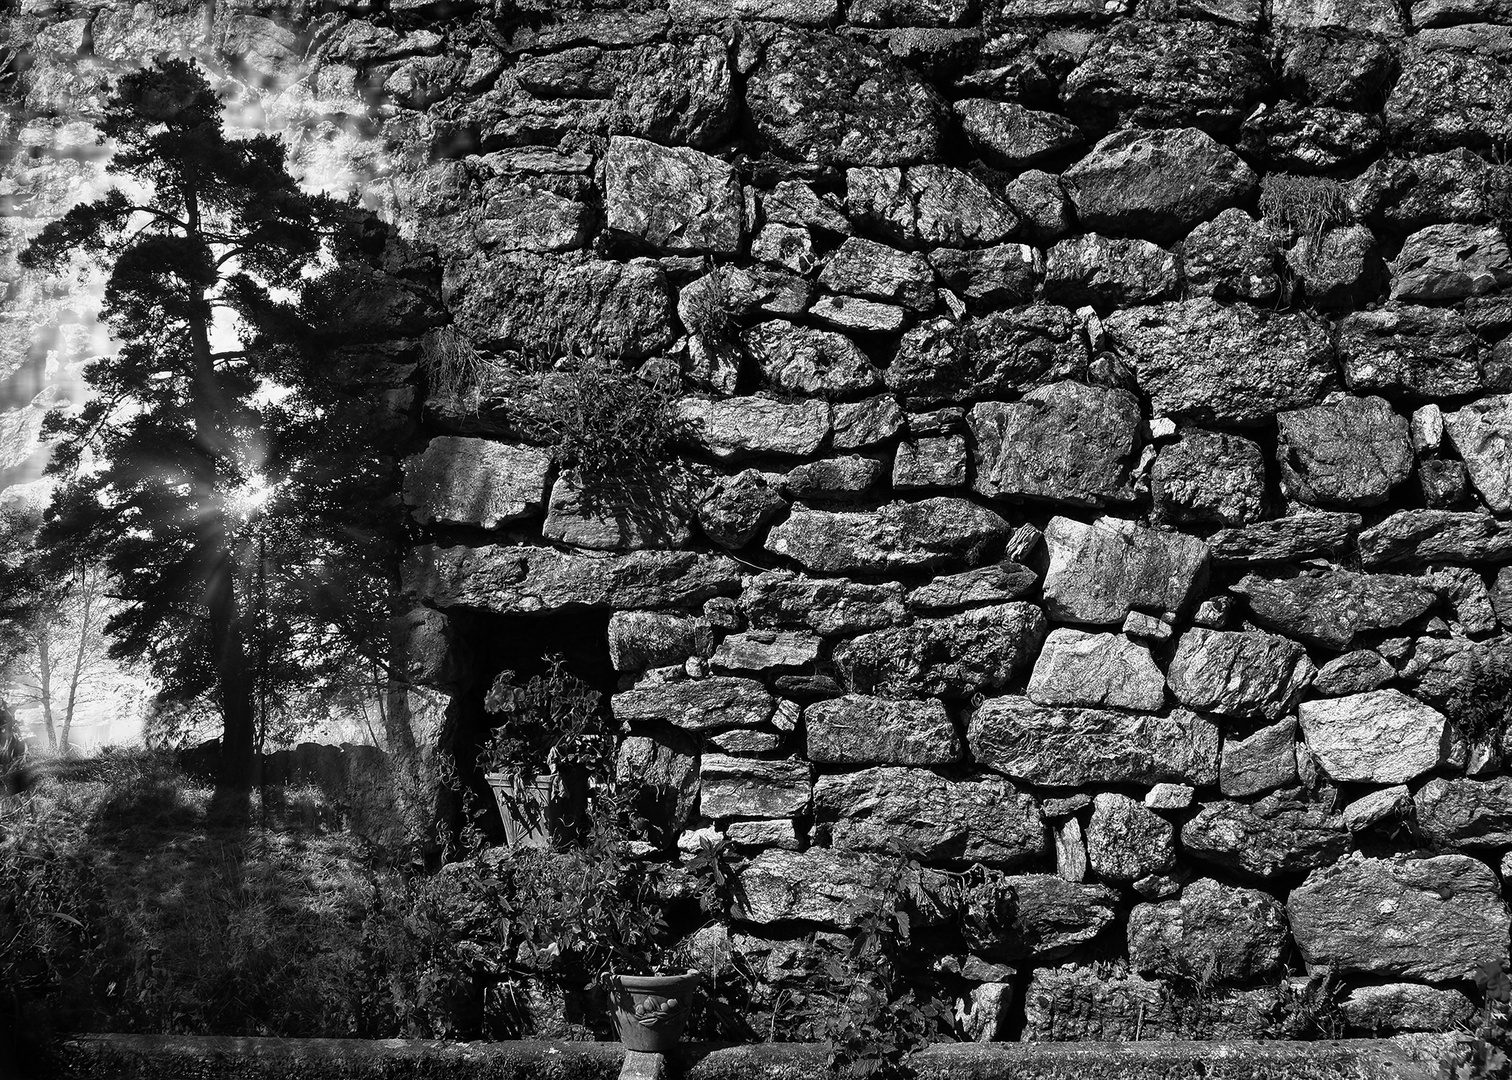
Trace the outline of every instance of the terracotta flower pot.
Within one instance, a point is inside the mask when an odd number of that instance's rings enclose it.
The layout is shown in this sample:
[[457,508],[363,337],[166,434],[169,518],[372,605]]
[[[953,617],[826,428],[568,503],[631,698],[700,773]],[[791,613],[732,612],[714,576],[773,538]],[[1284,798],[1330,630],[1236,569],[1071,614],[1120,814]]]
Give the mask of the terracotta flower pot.
[[664,976],[611,975],[608,982],[615,1011],[615,1022],[620,1040],[627,1049],[641,1052],[667,1054],[674,1048],[682,1035],[701,976],[695,970],[680,974]]

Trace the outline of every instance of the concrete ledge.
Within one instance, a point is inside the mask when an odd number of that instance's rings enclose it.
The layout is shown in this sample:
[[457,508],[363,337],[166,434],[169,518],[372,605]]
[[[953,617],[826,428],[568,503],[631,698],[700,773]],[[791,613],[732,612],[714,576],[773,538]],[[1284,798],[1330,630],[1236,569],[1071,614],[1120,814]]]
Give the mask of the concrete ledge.
[[[99,1080],[476,1080],[613,1080],[618,1077],[625,1054],[618,1043],[528,1041],[461,1043],[397,1040],[288,1040],[267,1038],[89,1035],[70,1039],[59,1047],[59,1077]],[[927,1048],[912,1059],[919,1080],[1162,1080],[1233,1077],[1253,1080],[1437,1080],[1437,1059],[1453,1041],[1452,1035],[1307,1043],[1283,1042],[1217,1043],[1205,1042],[940,1044]],[[673,1076],[691,1080],[820,1080],[826,1076],[824,1048],[817,1044],[776,1044],[733,1046],[689,1045],[671,1063]]]

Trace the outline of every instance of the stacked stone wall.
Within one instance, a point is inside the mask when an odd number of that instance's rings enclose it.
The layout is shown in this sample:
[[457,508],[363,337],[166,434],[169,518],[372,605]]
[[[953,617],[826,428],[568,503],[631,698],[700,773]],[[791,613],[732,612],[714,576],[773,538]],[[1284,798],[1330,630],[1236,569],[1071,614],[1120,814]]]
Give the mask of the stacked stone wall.
[[483,357],[591,353],[676,388],[691,499],[594,500],[477,396],[442,393],[421,367],[388,405],[414,423],[395,439],[413,517],[430,535],[410,559],[419,678],[448,666],[454,618],[607,612],[622,779],[656,785],[678,846],[723,835],[741,859],[731,938],[753,972],[777,972],[805,933],[850,931],[877,898],[899,848],[935,876],[980,864],[1015,890],[1013,925],[937,963],[964,986],[983,1036],[1019,1027],[1027,1039],[1256,1034],[1286,970],[1332,971],[1359,1030],[1446,1029],[1468,1016],[1469,976],[1508,952],[1512,792],[1502,735],[1512,682],[1512,202],[1512,8],[1496,0],[831,0],[677,0],[669,6],[575,5],[547,13],[394,0],[380,10],[22,8],[9,33],[30,60],[11,80],[32,143],[99,105],[78,77],[173,47],[208,55],[240,93],[296,133],[301,162],[358,162],[366,196],[440,260],[451,344]]

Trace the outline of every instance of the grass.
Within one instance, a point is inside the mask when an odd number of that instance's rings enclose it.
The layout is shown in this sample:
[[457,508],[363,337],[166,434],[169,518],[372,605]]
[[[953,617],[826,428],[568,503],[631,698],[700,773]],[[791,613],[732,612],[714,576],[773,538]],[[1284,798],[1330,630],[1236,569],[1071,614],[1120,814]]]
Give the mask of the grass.
[[1272,173],[1262,179],[1259,207],[1262,217],[1286,231],[1317,238],[1332,225],[1348,224],[1350,218],[1344,186],[1338,181],[1326,177]]

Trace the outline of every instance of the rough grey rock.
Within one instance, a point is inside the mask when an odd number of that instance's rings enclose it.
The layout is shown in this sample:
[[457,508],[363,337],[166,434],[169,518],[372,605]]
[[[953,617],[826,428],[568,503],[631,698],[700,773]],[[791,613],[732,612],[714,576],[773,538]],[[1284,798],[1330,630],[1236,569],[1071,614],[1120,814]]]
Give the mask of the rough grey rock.
[[1266,578],[1250,573],[1232,588],[1247,597],[1251,613],[1257,623],[1276,631],[1325,648],[1343,650],[1351,646],[1359,635],[1403,626],[1429,612],[1437,602],[1437,593],[1417,578],[1332,569],[1303,571],[1289,577]]
[[748,729],[734,729],[707,737],[707,745],[716,749],[722,753],[739,756],[768,756],[779,750],[784,741],[782,735],[774,732],[760,731]]
[[1147,648],[1115,633],[1095,634],[1059,627],[1048,634],[1030,677],[1026,694],[1035,704],[1125,708],[1142,711],[1157,711],[1164,705],[1164,679]]
[[952,107],[966,137],[988,163],[1004,169],[1019,170],[1082,144],[1084,138],[1077,126],[1057,114],[1033,110],[1016,103],[979,98],[967,98],[955,102]]
[[576,471],[561,472],[553,486],[542,531],[543,538],[566,545],[601,550],[625,550],[685,547],[692,535],[687,523],[692,511],[669,492],[658,486],[636,483],[584,487]]
[[611,710],[616,720],[629,723],[661,722],[692,731],[711,731],[723,728],[759,726],[771,718],[775,703],[759,681],[732,677],[710,677],[644,686],[614,695],[611,700]]
[[890,334],[901,330],[909,322],[907,312],[899,306],[849,296],[823,296],[816,300],[809,309],[810,316],[840,330],[874,334]]
[[832,657],[846,688],[857,693],[883,692],[895,696],[937,695],[963,698],[1005,685],[1029,665],[1045,634],[1045,618],[1038,607],[1020,601],[974,609],[954,616],[917,620],[909,626],[874,631],[838,645]]
[[1512,281],[1512,252],[1498,227],[1489,225],[1441,224],[1427,227],[1407,237],[1393,266],[1391,299],[1410,302],[1443,302],[1499,291]]
[[900,443],[894,458],[892,482],[895,491],[904,492],[932,488],[954,488],[963,486],[967,479],[967,448],[965,439],[960,434],[935,437],[925,437]]
[[1043,585],[1047,613],[1057,620],[1096,624],[1121,623],[1128,611],[1178,612],[1186,606],[1206,568],[1207,545],[1193,537],[1141,528],[1121,519],[1103,518],[1090,525],[1059,517],[1051,519],[1044,532],[1049,564]]
[[1512,394],[1500,394],[1480,399],[1444,416],[1444,427],[1450,443],[1465,463],[1470,479],[1490,509],[1498,513],[1512,512],[1512,453],[1507,444],[1508,433],[1512,430]]
[[1121,794],[1101,793],[1094,797],[1094,808],[1086,833],[1089,863],[1093,872],[1110,881],[1129,882],[1174,868],[1175,861],[1174,829],[1170,823],[1135,800]]
[[741,460],[762,456],[809,457],[822,445],[830,430],[830,408],[827,402],[815,400],[787,402],[765,397],[751,396],[712,401],[701,398],[682,398],[677,405],[677,418],[695,431],[697,440],[717,458],[723,460]]
[[1087,357],[1079,320],[1067,309],[1056,305],[1036,304],[957,322],[942,318],[926,322],[906,332],[886,373],[887,387],[907,402],[925,405],[999,397],[1085,374]]
[[1308,511],[1275,519],[1253,522],[1243,527],[1218,530],[1207,539],[1213,564],[1223,566],[1291,562],[1301,558],[1331,554],[1351,548],[1362,524],[1361,515],[1350,513]]
[[980,952],[995,959],[1013,962],[1022,960],[1040,963],[1057,960],[1094,939],[1114,921],[1118,899],[1116,891],[1106,886],[1077,884],[1046,873],[1004,876],[1002,884],[1013,889],[1016,899],[1012,921],[991,940],[981,942]]
[[1182,827],[1181,838],[1184,850],[1197,860],[1262,879],[1301,874],[1330,863],[1349,850],[1350,839],[1341,819],[1316,804],[1301,803],[1278,792],[1249,803],[1227,801],[1203,805],[1195,816]]
[[1290,34],[1280,63],[1283,82],[1297,99],[1338,108],[1374,111],[1382,104],[1397,62],[1390,40],[1367,34],[1342,34],[1325,30],[1305,30]]
[[844,850],[887,852],[899,844],[928,861],[959,860],[1009,868],[1043,857],[1048,848],[1047,830],[1037,802],[998,777],[951,782],[926,769],[879,766],[852,772],[819,777],[814,790],[814,812],[821,822],[829,821],[833,847]]
[[1050,244],[1074,232],[1072,206],[1058,175],[1030,168],[1008,183],[1006,190],[1008,201],[1022,216],[1021,227],[1026,238],[1038,244]]
[[1178,524],[1213,524],[1239,527],[1262,516],[1265,498],[1265,472],[1263,455],[1257,444],[1239,436],[1191,429],[1183,432],[1180,440],[1161,448],[1150,471],[1151,494],[1160,518]]
[[1358,225],[1327,229],[1319,234],[1304,233],[1286,254],[1286,261],[1310,307],[1331,309],[1350,308],[1375,299],[1379,292],[1384,269],[1374,236],[1366,226]]
[[821,647],[820,640],[816,635],[803,631],[757,629],[728,635],[723,639],[711,658],[713,666],[720,669],[747,672],[764,672],[775,669],[803,667],[817,660]]
[[1267,421],[1279,410],[1305,406],[1317,401],[1334,376],[1334,361],[1327,327],[1304,314],[1278,314],[1265,317],[1246,305],[1224,305],[1202,298],[1113,313],[1103,324],[1118,353],[1132,363],[1140,388],[1150,395],[1154,414],[1201,423],[1249,425]]
[[738,251],[742,233],[742,202],[738,175],[729,164],[690,148],[662,146],[644,139],[618,136],[611,138],[605,160],[605,201],[607,228],[644,242],[661,251],[733,255]]
[[1462,503],[1468,498],[1470,488],[1467,471],[1461,461],[1429,457],[1420,459],[1418,467],[1418,479],[1426,507],[1434,509],[1449,508]]
[[1469,1025],[1475,1009],[1468,997],[1458,990],[1432,987],[1409,982],[1355,987],[1338,1005],[1351,1027],[1377,1035],[1389,1032],[1441,1032],[1466,1029]]
[[761,228],[750,244],[750,257],[780,270],[786,270],[798,275],[809,275],[817,264],[811,237],[807,228],[770,223]]
[[934,303],[934,275],[929,263],[918,253],[901,251],[866,239],[850,236],[828,259],[819,277],[820,284],[834,292],[892,302],[919,311],[927,311]]
[[763,218],[768,222],[818,229],[847,236],[851,231],[850,223],[831,196],[821,196],[805,183],[797,180],[780,180],[771,191],[761,193],[760,204]]
[[766,384],[778,391],[824,397],[855,397],[873,391],[881,384],[880,374],[860,349],[841,333],[796,326],[784,320],[768,320],[741,334],[741,341],[759,369]]
[[616,84],[610,120],[610,131],[673,145],[683,144],[705,149],[720,143],[729,130],[739,108],[734,99],[727,48],[721,39],[706,34],[686,43],[651,44],[609,55],[619,63],[610,65],[610,76]]
[[763,572],[748,579],[738,601],[753,627],[806,627],[822,635],[852,635],[902,622],[905,616],[902,600],[903,590],[898,584],[867,584],[838,579],[816,579],[781,570]]
[[1504,379],[1481,365],[1477,340],[1459,313],[1448,309],[1392,304],[1370,311],[1357,311],[1343,317],[1337,325],[1336,342],[1340,362],[1348,387],[1355,392],[1404,391],[1422,398],[1441,398],[1506,388]]
[[989,699],[970,713],[967,738],[976,763],[1015,779],[1047,786],[1078,786],[1096,784],[1147,784],[1174,782],[1203,786],[1217,783],[1219,736],[1216,724],[1180,709],[1164,718],[1105,710],[1041,707],[1020,696]]
[[1381,158],[1349,185],[1350,207],[1357,219],[1367,219],[1394,231],[1411,231],[1443,222],[1472,223],[1482,221],[1490,214],[1486,195],[1496,187],[1498,176],[1484,158],[1462,148],[1441,153]]
[[832,927],[854,927],[864,915],[879,912],[886,896],[886,882],[896,870],[896,860],[816,847],[803,852],[765,850],[738,872],[732,917],[739,921],[763,924],[799,919]]
[[1377,689],[1397,676],[1395,669],[1376,650],[1362,649],[1347,653],[1325,663],[1319,670],[1311,685],[1315,691],[1326,696],[1341,696],[1362,693]]
[[771,520],[787,509],[788,503],[762,473],[754,469],[747,469],[733,476],[718,477],[695,507],[697,520],[705,535],[717,544],[730,550],[739,550],[756,539]]
[[798,760],[770,760],[705,753],[700,758],[700,813],[709,819],[745,818],[788,818],[807,812],[811,796],[810,767],[806,762]]
[[837,451],[864,449],[886,441],[896,435],[903,423],[903,411],[891,395],[884,394],[853,403],[835,404],[833,411],[833,425],[832,446]]
[[1225,885],[1210,878],[1200,878],[1184,886],[1178,899],[1152,904],[1137,904],[1128,918],[1129,965],[1139,974],[1186,979],[1199,972],[1204,982],[1223,983],[1241,982],[1267,976],[1280,964],[1287,941],[1287,927],[1283,905],[1262,891]]
[[1295,718],[1288,717],[1277,723],[1261,729],[1242,739],[1226,736],[1221,752],[1219,772],[1219,789],[1226,797],[1235,798],[1259,794],[1297,784],[1296,752],[1297,724]]
[[1164,782],[1153,785],[1144,797],[1144,804],[1151,809],[1166,811],[1184,810],[1192,804],[1195,794],[1195,789],[1189,785]]
[[980,249],[937,248],[928,252],[928,260],[941,284],[968,302],[968,306],[993,307],[1030,302],[1033,298],[1036,281],[1041,269],[1040,258],[1036,250],[1028,245],[1008,243]]
[[1253,219],[1242,209],[1232,207],[1192,229],[1181,244],[1182,269],[1189,294],[1198,297],[1212,297],[1219,300],[1241,299],[1259,303],[1269,301],[1277,295],[1281,284],[1278,266],[1280,251],[1276,238],[1266,225]]
[[405,590],[438,607],[464,606],[506,614],[530,614],[581,606],[618,609],[687,607],[739,590],[740,565],[730,558],[685,552],[647,551],[607,556],[570,554],[547,548],[526,546],[426,547],[414,550],[404,569]]
[[798,505],[786,521],[769,532],[766,550],[793,559],[806,569],[823,573],[895,573],[981,562],[1005,542],[1012,528],[1001,516],[965,500],[943,496],[912,502],[894,502],[869,510],[827,511]]
[[545,501],[551,465],[549,453],[537,448],[513,446],[482,439],[444,436],[430,440],[423,452],[404,459],[404,497],[421,523],[434,522],[479,525],[487,529],[537,515]]
[[841,457],[820,459],[797,466],[784,475],[781,482],[782,493],[789,498],[811,502],[832,500],[855,501],[876,487],[883,480],[884,468],[883,463],[874,458],[857,455],[848,455]]
[[1172,692],[1181,703],[1199,711],[1240,718],[1262,718],[1273,721],[1290,710],[1311,680],[1316,670],[1302,647],[1291,640],[1259,631],[1222,631],[1193,627],[1183,634],[1169,665],[1168,680]]
[[1426,563],[1498,563],[1512,561],[1512,527],[1488,513],[1423,509],[1398,511],[1359,535],[1359,549],[1362,560],[1367,567],[1422,565]]
[[1133,975],[1110,974],[1102,965],[1067,965],[1034,969],[1025,994],[1025,1026],[1020,1038],[1028,1042],[1101,1042],[1120,1043],[1155,1040],[1190,1039],[1229,1041],[1255,1039],[1264,1031],[1263,1009],[1274,997],[1275,989],[1226,991],[1205,995],[1200,1004],[1173,998],[1169,985],[1164,980],[1149,980]]
[[1378,117],[1330,107],[1299,104],[1283,99],[1267,108],[1254,110],[1244,121],[1238,145],[1250,160],[1262,163],[1272,171],[1323,172],[1366,162],[1379,153],[1386,136]]
[[1412,797],[1406,785],[1395,785],[1372,791],[1345,806],[1342,811],[1342,819],[1352,834],[1362,832],[1384,821],[1398,821],[1404,812],[1412,809]]
[[1394,487],[1404,481],[1412,470],[1413,456],[1407,437],[1407,422],[1379,397],[1341,397],[1335,401],[1278,415],[1278,455],[1283,493],[1307,503],[1334,508],[1357,509],[1384,503]]
[[1338,30],[1378,35],[1388,38],[1401,38],[1407,29],[1401,6],[1388,0],[1349,0],[1323,5],[1309,3],[1304,0],[1280,0],[1272,6],[1271,19],[1274,32],[1282,36],[1300,32],[1323,30]]
[[1290,894],[1287,909],[1293,935],[1310,969],[1326,966],[1342,974],[1438,982],[1464,979],[1481,965],[1502,957],[1510,920],[1494,873],[1487,865],[1464,855],[1375,859],[1355,856],[1312,874]]
[[1181,238],[1195,225],[1244,200],[1256,184],[1255,175],[1239,157],[1199,129],[1187,128],[1146,131],[1132,128],[1114,132],[1098,142],[1089,153],[1062,175],[1062,182],[1084,228],[1107,234],[1140,236],[1165,245]]
[[1018,216],[1011,207],[974,175],[943,165],[918,165],[905,168],[848,168],[846,210],[852,220],[907,246],[983,247],[1003,242],[1018,228]]
[[760,58],[747,76],[745,101],[754,129],[769,146],[785,156],[814,163],[884,166],[939,158],[948,109],[931,88],[910,70],[880,52],[832,34],[780,29],[762,46]]
[[941,765],[961,760],[961,742],[943,704],[937,700],[907,701],[853,694],[807,705],[803,713],[807,742],[807,758],[821,764]]
[[957,574],[940,576],[926,584],[908,591],[904,601],[911,611],[937,614],[987,604],[993,604],[1020,599],[1034,590],[1038,583],[1038,577],[1032,569],[1010,560]]
[[517,178],[491,180],[485,185],[482,194],[486,200],[477,229],[478,238],[500,250],[523,250],[537,252],[560,252],[582,248],[593,235],[594,213],[585,202],[568,194],[553,189],[555,185]]
[[682,828],[690,819],[698,796],[699,784],[698,758],[684,747],[659,736],[632,735],[621,740],[616,756],[615,777],[622,790],[631,794],[633,807],[651,821],[664,822],[674,830]]
[[1083,882],[1086,878],[1089,867],[1083,831],[1079,821],[1073,817],[1055,822],[1052,826],[1056,857],[1056,872],[1059,878],[1071,882]]
[[681,663],[691,656],[707,654],[709,632],[707,626],[686,615],[664,612],[636,611],[617,611],[610,616],[608,628],[608,646],[611,663],[615,671],[635,671]]
[[1103,130],[1114,127],[1177,128],[1187,125],[1218,133],[1235,126],[1264,87],[1267,77],[1265,61],[1252,34],[1233,27],[1192,19],[1161,20],[1123,19],[1096,37],[1082,62],[1067,77],[1060,96],[1070,116]]
[[1111,238],[1088,233],[1061,241],[1050,248],[1046,256],[1042,296],[1045,300],[1076,308],[1089,305],[1103,310],[1173,299],[1179,294],[1178,260],[1171,252],[1148,241],[1134,238]]
[[1396,690],[1387,689],[1349,696],[1304,702],[1299,708],[1299,721],[1308,746],[1328,775],[1337,781],[1388,784],[1406,782],[1439,765],[1446,721],[1442,713]]
[[1012,983],[996,981],[972,985],[964,1003],[958,1008],[962,1029],[968,1041],[986,1043],[1010,1039],[1012,1011],[1016,990]]
[[1473,634],[1489,633],[1497,628],[1497,618],[1484,577],[1478,570],[1464,567],[1444,567],[1436,570],[1430,575],[1431,579],[1442,591],[1453,617],[1464,633]]
[[1385,106],[1385,119],[1392,133],[1417,148],[1440,149],[1455,147],[1481,148],[1512,137],[1512,118],[1503,105],[1512,93],[1512,72],[1492,57],[1448,50],[1411,50],[1402,57],[1402,69]]
[[1512,777],[1501,776],[1487,781],[1434,778],[1419,789],[1413,798],[1417,827],[1433,848],[1455,850],[1512,847]]
[[1125,391],[1065,381],[1032,390],[1016,403],[984,402],[971,408],[970,423],[975,445],[975,490],[990,498],[1030,497],[1076,505],[1099,506],[1133,497],[1131,471],[1139,449],[1140,406],[1135,396]]

